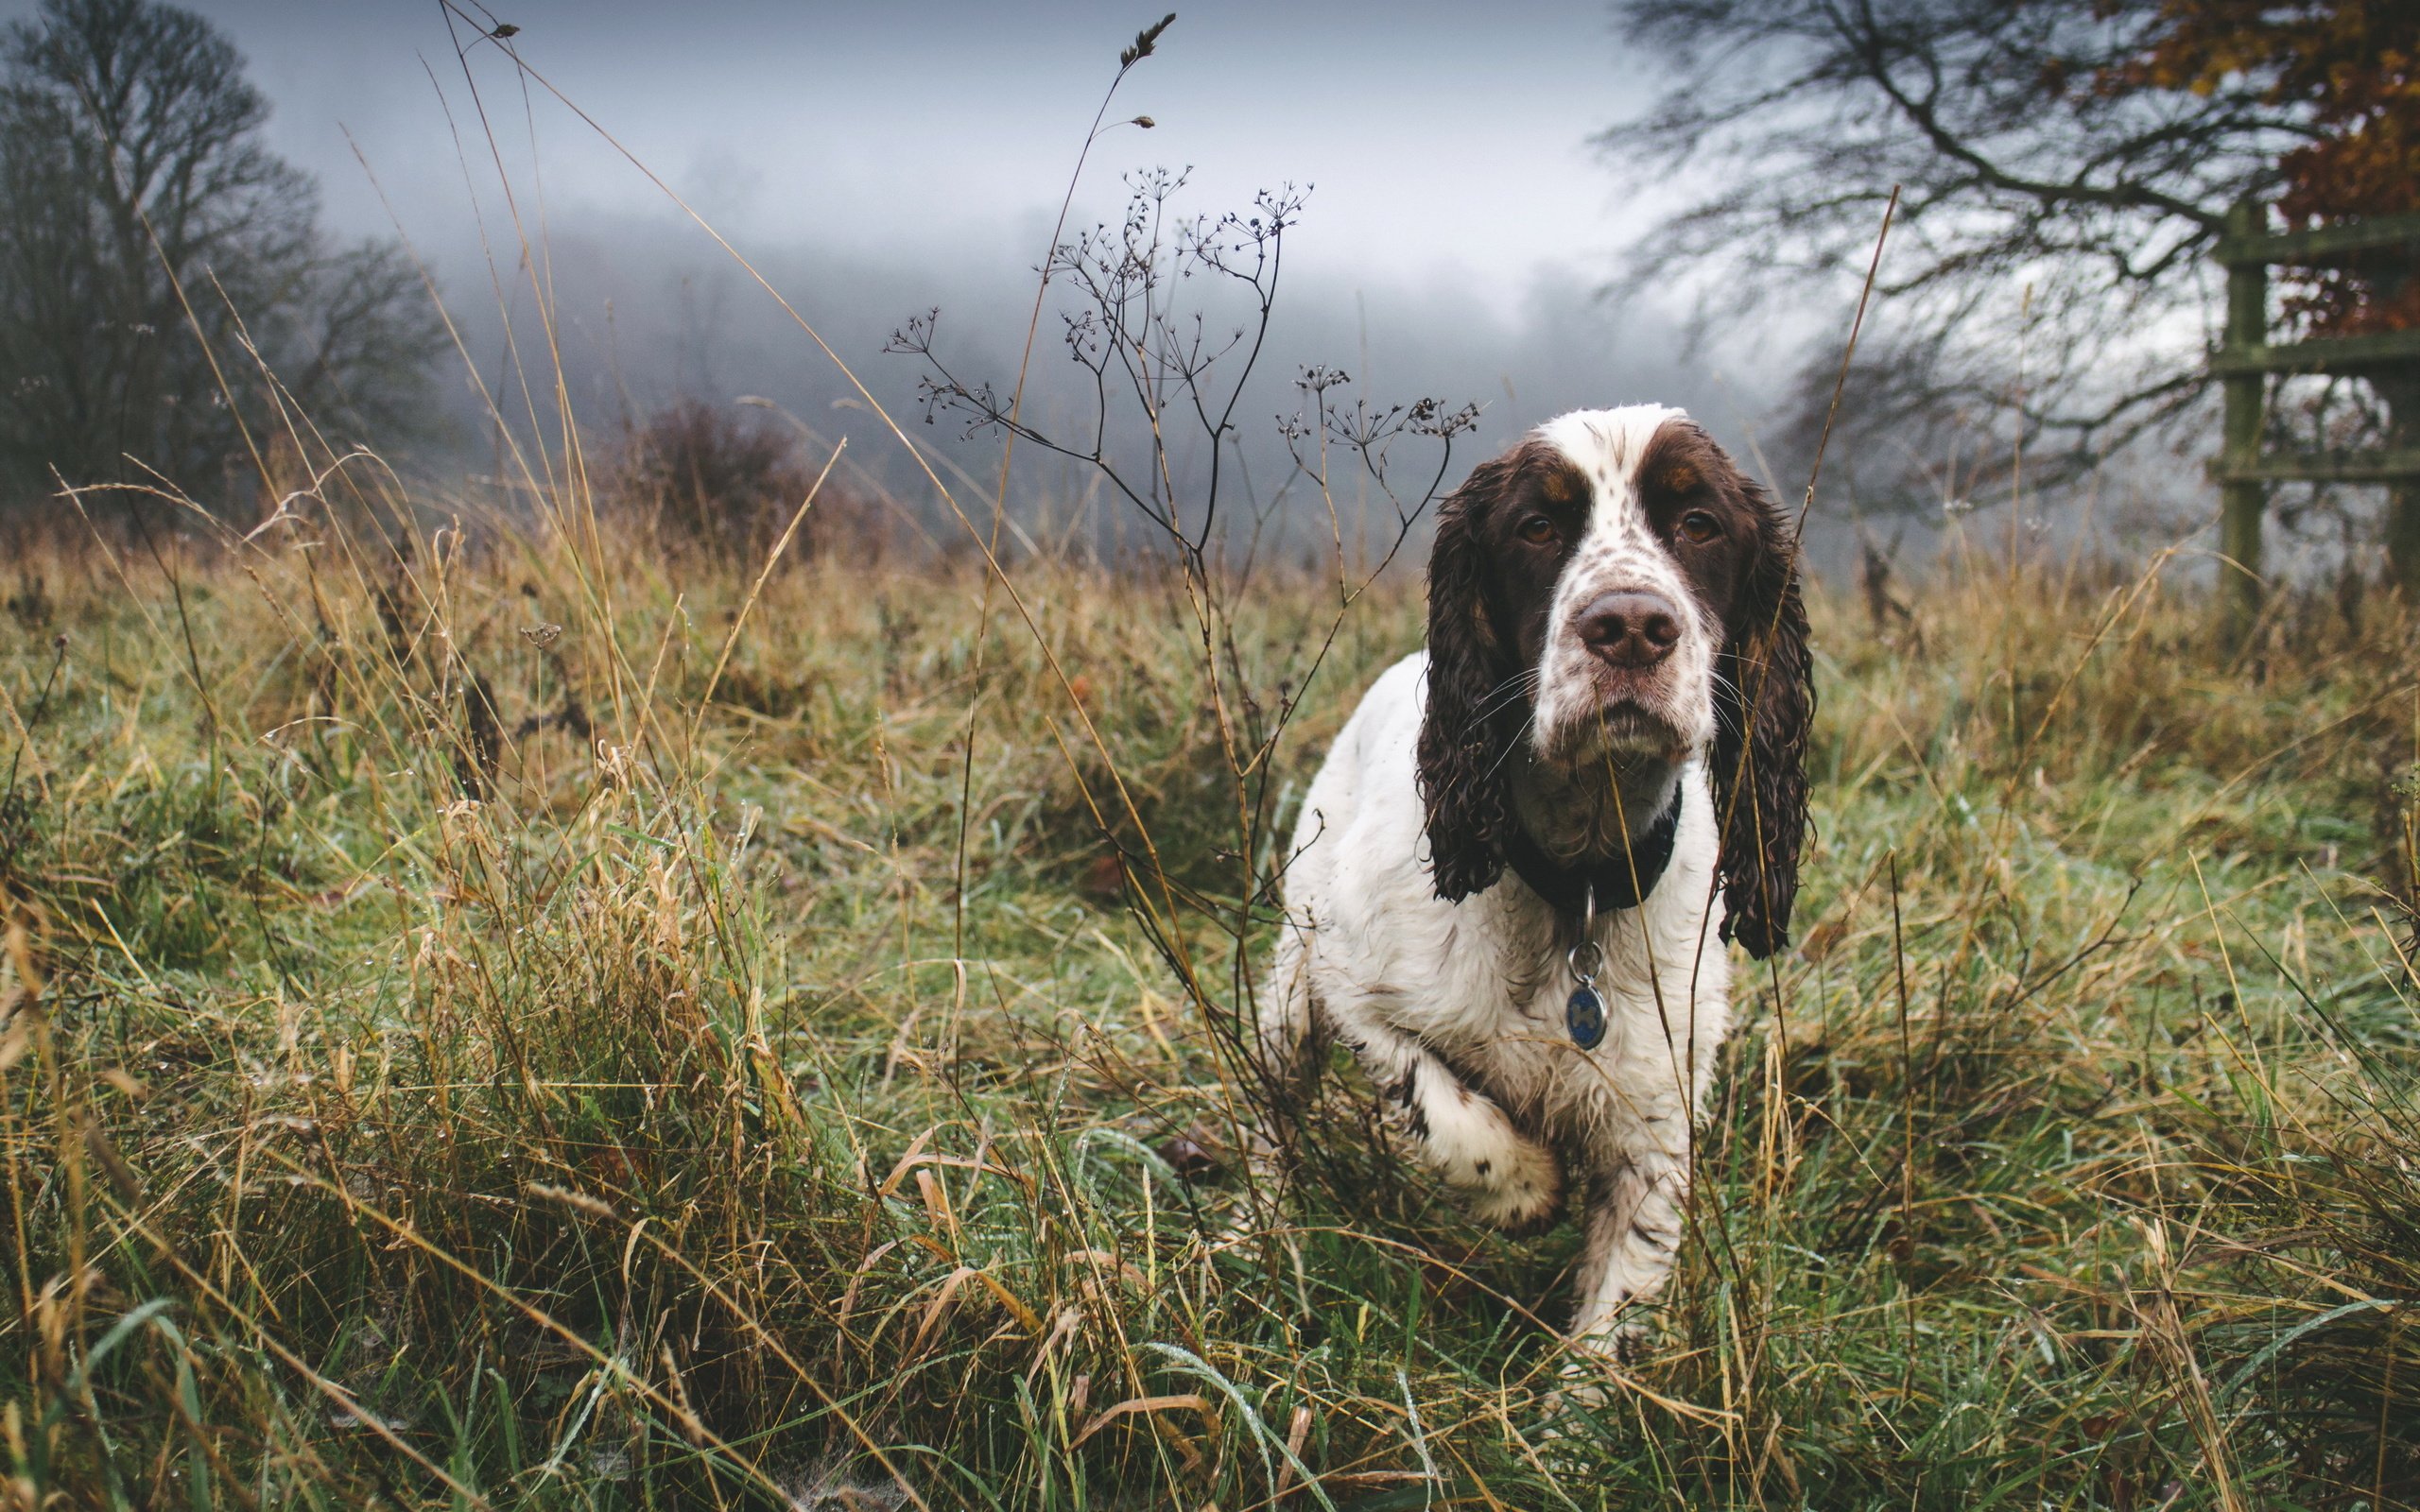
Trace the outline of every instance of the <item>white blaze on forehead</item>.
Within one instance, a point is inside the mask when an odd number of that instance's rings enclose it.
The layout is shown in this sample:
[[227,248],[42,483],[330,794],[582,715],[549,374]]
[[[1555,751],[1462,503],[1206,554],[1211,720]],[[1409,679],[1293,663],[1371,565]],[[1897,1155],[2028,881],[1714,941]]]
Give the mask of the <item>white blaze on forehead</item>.
[[1594,498],[1582,534],[1565,566],[1557,595],[1558,610],[1615,589],[1651,589],[1676,595],[1686,590],[1675,564],[1652,532],[1640,497],[1640,470],[1654,438],[1668,421],[1685,421],[1684,411],[1656,404],[1568,413],[1539,427],[1538,436],[1573,462],[1587,476]]
[[1535,434],[1579,467],[1598,488],[1607,488],[1631,479],[1657,431],[1668,421],[1686,420],[1684,410],[1657,404],[1640,404],[1609,409],[1573,411],[1544,423]]

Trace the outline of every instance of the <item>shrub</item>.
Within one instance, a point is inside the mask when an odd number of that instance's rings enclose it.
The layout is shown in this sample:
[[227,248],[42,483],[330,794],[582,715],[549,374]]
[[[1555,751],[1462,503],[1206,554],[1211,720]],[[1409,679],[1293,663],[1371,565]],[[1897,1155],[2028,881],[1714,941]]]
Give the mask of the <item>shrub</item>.
[[[819,468],[809,464],[797,438],[758,415],[736,416],[684,396],[627,429],[599,501],[603,510],[642,520],[663,546],[723,559],[761,558],[775,542],[816,484]],[[786,557],[802,561],[838,549],[854,554],[878,554],[878,537],[868,503],[827,477]]]

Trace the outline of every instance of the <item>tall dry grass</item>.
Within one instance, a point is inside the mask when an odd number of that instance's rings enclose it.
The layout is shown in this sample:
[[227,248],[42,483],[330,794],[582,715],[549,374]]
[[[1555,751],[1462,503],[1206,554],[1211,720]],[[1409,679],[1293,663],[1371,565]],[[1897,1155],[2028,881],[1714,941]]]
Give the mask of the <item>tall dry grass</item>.
[[[1218,1035],[1250,968],[1172,974],[1154,945],[1215,958],[1276,858],[1233,854],[1237,820],[1181,593],[1046,561],[1016,569],[1040,640],[994,627],[971,782],[960,770],[982,594],[972,573],[813,565],[771,574],[681,566],[580,528],[373,534],[333,508],[211,558],[50,563],[0,662],[9,757],[0,868],[9,906],[0,1112],[13,1297],[0,1356],[15,1504],[961,1505],[2398,1505],[2420,1496],[2411,915],[2411,627],[2290,600],[2248,659],[2211,653],[2203,605],[2153,576],[1983,565],[1916,597],[1924,653],[1821,599],[1820,811],[1800,951],[1751,987],[1702,1170],[1689,1251],[1650,1351],[1590,1409],[1551,1393],[1565,1355],[1535,1310],[1570,1255],[1567,1235],[1519,1245],[1468,1228],[1337,1091],[1287,1179]],[[1278,753],[1279,814],[1361,684],[1417,639],[1416,593],[1398,583],[1350,612]],[[1246,660],[1324,643],[1335,586],[1265,579],[1253,593]],[[1134,805],[1106,838],[1093,815],[1111,768]]]

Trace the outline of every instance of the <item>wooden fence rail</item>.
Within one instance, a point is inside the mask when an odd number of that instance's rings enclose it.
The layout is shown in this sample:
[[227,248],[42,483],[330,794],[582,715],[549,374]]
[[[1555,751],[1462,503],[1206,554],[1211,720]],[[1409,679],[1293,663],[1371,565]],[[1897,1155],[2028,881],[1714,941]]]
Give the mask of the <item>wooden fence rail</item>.
[[[2390,254],[2382,291],[2391,297],[2420,263],[2420,215],[2395,215],[2285,233],[2263,232],[2260,207],[2249,198],[2236,205],[2212,256],[2227,272],[2227,302],[2223,342],[2209,365],[2222,386],[2221,450],[2212,471],[2221,493],[2221,550],[2232,566],[2227,599],[2230,632],[2241,635],[2257,616],[2263,593],[2262,531],[2270,484],[2284,480],[2388,486],[2387,549],[2390,575],[2411,601],[2420,602],[2420,329],[2273,344],[2269,337],[2269,269],[2273,265],[2323,267]],[[2376,386],[2390,413],[2388,445],[2371,452],[2262,452],[2270,375],[2358,374]]]

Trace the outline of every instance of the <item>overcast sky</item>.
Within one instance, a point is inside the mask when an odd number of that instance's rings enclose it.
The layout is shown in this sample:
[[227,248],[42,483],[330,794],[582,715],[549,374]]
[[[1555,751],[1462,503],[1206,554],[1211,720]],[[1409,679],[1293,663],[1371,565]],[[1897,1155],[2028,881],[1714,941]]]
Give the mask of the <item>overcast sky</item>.
[[[400,228],[437,269],[478,354],[503,350],[478,235],[511,239],[481,106],[527,219],[543,209],[561,307],[591,395],[768,392],[811,414],[838,393],[811,347],[597,130],[609,132],[758,263],[888,401],[912,399],[913,363],[880,355],[884,336],[907,315],[939,303],[968,363],[987,377],[1013,368],[1037,261],[1120,50],[1159,5],[741,0],[515,0],[498,11],[519,58],[597,125],[532,87],[526,104],[511,60],[434,0],[200,0],[195,6],[232,36],[273,106],[270,145],[320,180],[330,227],[352,235]],[[1757,380],[1722,385],[1653,313],[1613,311],[1595,296],[1658,204],[1623,198],[1588,138],[1641,105],[1648,63],[1624,46],[1606,0],[1290,4],[1225,0],[1185,9],[1118,91],[1108,119],[1150,115],[1154,129],[1112,125],[1096,142],[1077,191],[1074,226],[1117,214],[1124,172],[1151,165],[1191,168],[1185,209],[1217,213],[1278,184],[1310,185],[1306,217],[1288,244],[1288,284],[1264,417],[1295,403],[1286,379],[1300,361],[1356,367],[1392,400],[1422,392],[1488,404],[1481,448],[1564,408],[1647,399],[1754,410]]]
[[[1158,14],[1157,2],[1025,4],[856,0],[511,0],[495,13],[517,26],[518,54],[735,237],[889,256],[1033,261],[1121,46]],[[1623,47],[1602,0],[1354,3],[1222,0],[1187,9],[1118,92],[1112,119],[1150,114],[1157,129],[1114,129],[1098,142],[1079,199],[1098,215],[1115,210],[1117,174],[1139,164],[1192,165],[1205,203],[1239,202],[1263,184],[1314,184],[1312,231],[1298,246],[1304,272],[1392,284],[1454,284],[1506,315],[1543,268],[1598,274],[1646,207],[1619,203],[1586,138],[1636,105],[1641,63]],[[438,94],[464,104],[460,66],[437,0],[204,0],[197,6],[235,38],[277,109],[271,137],[281,152],[320,175],[336,224],[377,230],[385,216],[342,133],[349,129],[414,237],[443,245],[465,216],[463,179]],[[560,107],[534,112],[550,207],[562,215],[652,209],[662,197]],[[477,68],[493,111],[518,113],[508,73],[491,57]],[[505,118],[499,134],[527,143],[528,123]]]

